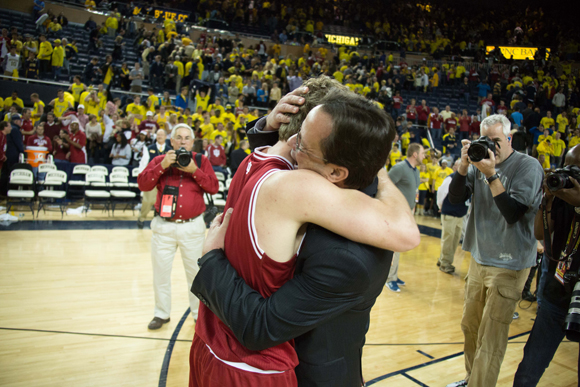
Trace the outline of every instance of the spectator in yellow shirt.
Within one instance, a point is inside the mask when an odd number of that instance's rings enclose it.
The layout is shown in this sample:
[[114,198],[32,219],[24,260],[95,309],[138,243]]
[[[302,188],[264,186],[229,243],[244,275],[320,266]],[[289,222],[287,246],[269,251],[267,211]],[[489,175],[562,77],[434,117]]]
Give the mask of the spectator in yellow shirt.
[[94,10],[96,8],[96,4],[94,0],[86,0],[85,3],[85,7],[89,10]]
[[555,122],[553,118],[552,117],[551,111],[547,111],[547,115],[541,119],[541,125],[545,128],[550,128],[555,125]]
[[558,115],[556,121],[558,125],[558,132],[562,133],[566,133],[566,129],[569,124],[566,111],[562,111],[562,113]]
[[65,51],[61,44],[61,40],[57,38],[54,42],[55,46],[53,50],[52,57],[52,66],[53,74],[55,81],[59,81],[59,76],[61,75],[61,71],[64,61]]
[[420,184],[418,188],[419,192],[419,198],[416,209],[416,215],[424,215],[424,209],[425,201],[427,194],[429,190],[429,185],[430,175],[426,168],[426,165],[422,163],[420,166]]
[[118,28],[118,21],[113,12],[111,12],[109,16],[106,20],[105,24],[107,28],[108,36],[113,37],[113,39],[116,35],[116,32]]
[[575,146],[579,144],[580,144],[580,129],[576,129],[573,136],[571,136],[568,144],[568,148],[571,149]]
[[561,133],[557,131],[554,135],[554,140],[552,141],[553,149],[553,158],[552,167],[555,168],[559,168],[561,164],[564,151],[566,149],[566,145],[565,143],[561,138]]
[[50,70],[51,57],[53,52],[53,49],[51,44],[47,39],[45,35],[40,35],[40,43],[38,56],[39,64],[40,75],[42,76],[47,74]]
[[396,163],[401,161],[402,155],[397,144],[393,144],[392,149],[389,155],[390,165],[389,164],[389,169],[393,167]]
[[11,97],[9,97],[4,100],[4,109],[7,110],[13,105],[18,105],[21,109],[24,108],[23,101],[22,99],[18,98],[18,93],[15,89],[12,94]]
[[539,155],[540,156],[544,155],[545,159],[545,160],[543,164],[543,168],[548,169],[550,168],[550,157],[553,156],[554,152],[554,148],[552,144],[551,143],[551,138],[548,138],[538,144],[537,151]]

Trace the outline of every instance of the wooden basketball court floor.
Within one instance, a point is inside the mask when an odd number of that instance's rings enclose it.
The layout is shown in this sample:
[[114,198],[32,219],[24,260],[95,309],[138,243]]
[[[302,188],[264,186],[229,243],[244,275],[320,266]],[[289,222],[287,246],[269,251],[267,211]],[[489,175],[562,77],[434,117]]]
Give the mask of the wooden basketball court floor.
[[[185,277],[178,252],[172,273],[173,295],[171,321],[158,331],[147,331],[147,325],[153,316],[153,296],[150,251],[151,229],[138,230],[131,213],[116,213],[114,219],[96,211],[86,217],[66,216],[62,222],[59,214],[41,214],[40,221],[32,224],[30,216],[13,226],[0,228],[0,386],[186,386],[188,379],[188,355],[194,331],[193,319],[185,314],[188,307]],[[458,248],[455,257],[457,272],[452,276],[437,270],[436,261],[440,251],[439,222],[433,218],[417,217],[422,233],[421,245],[414,250],[401,256],[399,275],[407,283],[399,294],[384,289],[372,311],[370,328],[363,354],[363,374],[369,386],[442,386],[464,377],[463,336],[460,328],[463,300],[464,279],[469,265],[469,256]],[[517,310],[520,315],[510,326],[510,339],[497,386],[511,386],[535,317],[536,305],[523,300]],[[578,344],[563,341],[539,386],[577,386]]]

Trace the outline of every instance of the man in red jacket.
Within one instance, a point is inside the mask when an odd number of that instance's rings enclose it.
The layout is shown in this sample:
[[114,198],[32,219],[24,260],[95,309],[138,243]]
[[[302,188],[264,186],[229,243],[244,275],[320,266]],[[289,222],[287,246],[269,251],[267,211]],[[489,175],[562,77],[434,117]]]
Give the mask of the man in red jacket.
[[223,173],[227,180],[228,174],[226,167],[227,159],[225,149],[222,144],[223,138],[221,135],[216,135],[214,142],[214,144],[209,145],[207,150],[208,158],[211,164],[214,171]]
[[27,141],[26,146],[41,147],[46,147],[49,153],[52,154],[52,142],[50,138],[44,135],[44,122],[40,122],[36,130],[36,134],[29,136]]
[[430,111],[430,108],[426,105],[426,100],[422,100],[422,105],[416,108],[418,119],[418,125],[422,126],[426,126]]

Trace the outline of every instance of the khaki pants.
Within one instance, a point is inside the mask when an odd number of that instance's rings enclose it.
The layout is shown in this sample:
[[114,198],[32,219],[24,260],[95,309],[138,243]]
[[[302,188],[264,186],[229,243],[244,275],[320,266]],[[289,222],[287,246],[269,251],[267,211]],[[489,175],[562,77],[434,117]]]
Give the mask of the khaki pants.
[[154,316],[166,319],[170,317],[171,307],[171,273],[173,261],[179,246],[187,280],[187,290],[191,311],[195,320],[198,316],[199,300],[190,291],[192,283],[198,271],[197,261],[201,256],[205,237],[206,227],[201,214],[193,222],[179,223],[168,222],[156,216],[151,223],[152,236],[151,245],[155,299],[155,305]]
[[529,268],[517,271],[489,266],[480,265],[472,258],[465,287],[464,308],[461,325],[465,339],[464,350],[465,354],[466,378],[469,387],[488,387],[496,385],[508,340],[509,327],[512,321],[513,315],[529,273]]
[[155,204],[157,196],[157,188],[155,188],[151,191],[143,192],[142,202],[141,207],[139,218],[139,220],[144,221],[151,210],[153,205]]
[[441,247],[441,254],[439,260],[443,268],[451,266],[453,264],[455,252],[461,236],[463,224],[463,217],[456,217],[448,215],[441,215],[442,226]]

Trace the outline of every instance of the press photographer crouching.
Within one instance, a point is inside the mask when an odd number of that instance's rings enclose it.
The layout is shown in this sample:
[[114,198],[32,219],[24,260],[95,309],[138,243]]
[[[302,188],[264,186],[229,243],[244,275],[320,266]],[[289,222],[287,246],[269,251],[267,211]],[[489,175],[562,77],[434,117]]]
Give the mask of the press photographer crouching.
[[467,140],[462,140],[461,163],[450,184],[448,198],[451,204],[463,203],[471,196],[471,208],[463,243],[463,250],[470,252],[472,256],[465,290],[463,315],[461,325],[465,340],[464,349],[465,355],[466,379],[448,386],[477,386],[484,387],[495,386],[507,346],[509,327],[529,272],[529,268],[535,264],[536,252],[536,241],[533,235],[534,216],[540,203],[543,172],[539,162],[528,155],[514,151],[511,146],[510,123],[506,116],[496,114],[488,117],[481,122],[481,138],[471,143]]
[[524,349],[524,356],[515,375],[514,386],[536,386],[552,359],[564,336],[573,341],[580,341],[580,284],[578,277],[580,266],[580,144],[568,151],[563,169],[547,175],[544,182],[544,198],[535,218],[534,231],[536,239],[544,241],[545,249],[544,259],[548,260],[548,272],[542,276],[538,297],[541,301],[533,327]]
[[154,318],[148,325],[148,329],[158,329],[170,320],[171,304],[171,268],[176,251],[179,246],[185,269],[190,306],[194,319],[197,319],[199,301],[189,290],[198,269],[197,261],[202,251],[206,228],[203,216],[206,208],[203,197],[204,193],[214,194],[218,193],[218,181],[210,163],[205,156],[192,152],[194,137],[193,130],[185,124],[178,124],[173,129],[171,135],[171,144],[174,149],[152,159],[144,170],[138,176],[138,183],[140,191],[150,191],[156,188],[155,216],[151,224],[152,235],[151,246],[155,300]]

